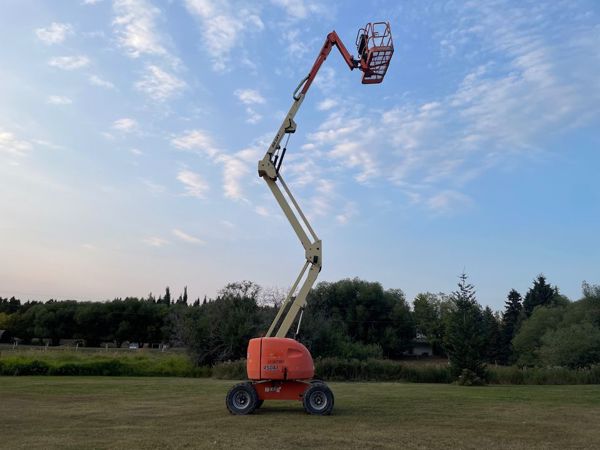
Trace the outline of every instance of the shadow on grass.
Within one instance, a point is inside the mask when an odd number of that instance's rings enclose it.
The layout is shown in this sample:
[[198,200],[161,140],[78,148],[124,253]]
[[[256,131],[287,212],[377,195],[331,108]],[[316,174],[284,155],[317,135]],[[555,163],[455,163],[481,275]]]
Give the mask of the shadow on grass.
[[[284,405],[280,406],[270,405],[264,405],[259,409],[256,410],[251,414],[256,415],[290,415],[292,414],[300,416],[310,416],[304,410],[303,406],[300,403],[296,406],[292,406]],[[348,415],[346,411],[343,408],[341,409],[334,407],[331,416],[341,416]]]

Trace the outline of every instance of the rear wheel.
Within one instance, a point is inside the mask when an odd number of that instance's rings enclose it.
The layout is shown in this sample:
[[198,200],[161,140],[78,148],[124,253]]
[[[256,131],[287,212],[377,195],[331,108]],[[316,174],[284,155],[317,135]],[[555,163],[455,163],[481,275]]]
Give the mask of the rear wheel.
[[304,392],[303,399],[303,405],[306,412],[313,415],[327,415],[331,414],[334,404],[334,397],[332,392],[327,385],[321,382],[313,384]]
[[258,395],[252,383],[245,382],[247,383],[240,383],[232,387],[227,394],[226,399],[226,404],[227,408],[231,414],[240,415],[245,415],[250,414],[257,408],[259,400]]

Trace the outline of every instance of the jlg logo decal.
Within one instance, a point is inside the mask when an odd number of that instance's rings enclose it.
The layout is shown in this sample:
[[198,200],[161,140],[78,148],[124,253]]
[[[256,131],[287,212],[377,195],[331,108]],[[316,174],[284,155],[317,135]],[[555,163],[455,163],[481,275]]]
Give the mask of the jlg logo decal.
[[281,386],[273,386],[271,387],[265,387],[265,392],[272,392],[279,393],[281,390]]

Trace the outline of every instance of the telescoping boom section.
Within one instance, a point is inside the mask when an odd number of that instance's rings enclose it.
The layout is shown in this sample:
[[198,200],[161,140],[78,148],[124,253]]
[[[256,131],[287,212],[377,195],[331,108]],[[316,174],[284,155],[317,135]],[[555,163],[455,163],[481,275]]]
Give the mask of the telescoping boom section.
[[247,359],[247,374],[250,381],[236,385],[227,393],[226,404],[232,414],[249,414],[262,405],[264,400],[301,400],[307,413],[322,415],[331,413],[333,406],[333,393],[323,382],[314,380],[314,365],[310,353],[305,346],[295,340],[286,337],[292,325],[298,317],[296,335],[300,326],[307,295],[314,284],[322,267],[322,243],[317,235],[282,177],[281,170],[290,136],[296,131],[297,125],[294,119],[320,68],[334,47],[338,49],[350,70],[359,69],[362,73],[362,84],[376,84],[383,81],[394,51],[390,25],[386,22],[368,23],[356,36],[357,59],[351,55],[335,31],[329,33],[309,73],[299,84],[292,95],[293,102],[276,135],[264,156],[258,163],[258,175],[264,179],[297,236],[305,251],[305,260],[301,270],[264,337],[251,339],[248,346]]

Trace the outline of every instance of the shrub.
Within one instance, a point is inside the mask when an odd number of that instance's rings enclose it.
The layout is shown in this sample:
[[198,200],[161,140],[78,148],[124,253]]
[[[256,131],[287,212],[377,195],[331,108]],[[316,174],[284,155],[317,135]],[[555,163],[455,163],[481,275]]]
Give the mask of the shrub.
[[474,372],[468,369],[463,369],[457,380],[457,384],[463,386],[481,386],[485,384],[483,380]]
[[141,354],[137,355],[125,354],[90,354],[70,352],[52,353],[46,352],[34,356],[29,354],[5,357],[0,362],[0,375],[60,375],[83,376],[87,375],[104,376],[168,376],[191,377],[208,377],[212,374],[210,367],[195,367],[189,359],[183,355],[161,355]]
[[405,381],[425,383],[448,383],[452,380],[448,366],[432,365],[410,365],[399,361],[371,359],[365,361],[353,360],[347,360],[335,358],[316,359],[316,377],[334,381]]
[[588,368],[570,369],[563,367],[549,367],[529,368],[507,367],[498,367],[490,368],[489,374],[490,374],[489,382],[492,384],[510,384],[533,385],[555,385],[578,384],[596,384],[600,383],[600,365],[595,365]]
[[29,361],[18,358],[16,359],[9,359],[0,361],[0,375],[12,375],[16,376],[21,375],[45,375],[48,373],[49,367],[48,363],[38,360],[29,360]]
[[246,359],[234,361],[229,361],[221,363],[216,364],[212,369],[212,377],[219,379],[247,379],[246,364]]

